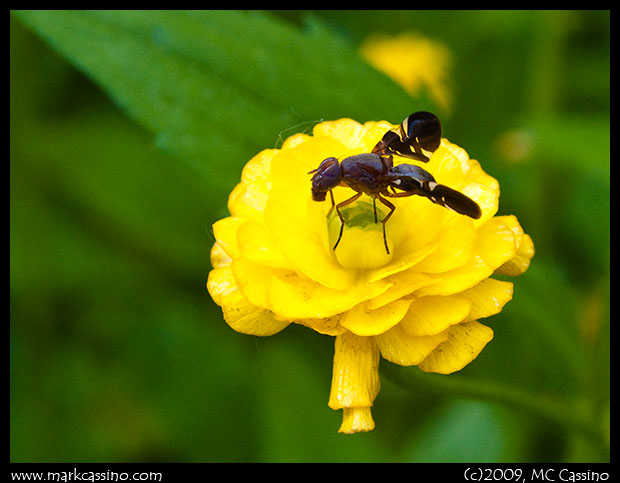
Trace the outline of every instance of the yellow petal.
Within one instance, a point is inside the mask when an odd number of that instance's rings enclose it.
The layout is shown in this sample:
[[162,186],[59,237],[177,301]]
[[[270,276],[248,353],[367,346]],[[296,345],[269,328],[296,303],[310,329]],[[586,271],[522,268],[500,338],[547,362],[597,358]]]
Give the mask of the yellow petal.
[[211,264],[213,268],[218,268],[224,266],[230,266],[232,261],[230,257],[222,248],[218,242],[215,242],[212,247],[210,253],[210,258]]
[[369,301],[368,307],[371,311],[410,294],[428,284],[434,282],[434,279],[427,275],[410,270],[406,270],[385,278],[384,281],[393,284],[389,289]]
[[240,256],[248,259],[256,263],[271,267],[284,268],[290,268],[291,264],[281,253],[274,243],[271,234],[263,224],[253,220],[249,220],[240,225],[237,231],[237,244]]
[[229,296],[237,291],[237,287],[230,266],[222,266],[224,267],[215,268],[209,272],[207,284],[207,288],[214,302],[219,306],[223,306]]
[[341,313],[364,301],[377,296],[389,289],[392,283],[385,281],[380,281],[373,283],[360,282],[345,290],[335,290],[308,279],[292,271],[261,265],[244,258],[239,258],[232,261],[235,278],[239,289],[252,304],[269,309],[282,318],[287,320],[321,318],[330,317]]
[[326,214],[329,209],[328,201],[316,202],[311,199],[310,178],[308,171],[307,160],[317,157],[317,164],[340,143],[334,141],[313,139],[313,143],[307,142],[298,145],[294,148],[282,151],[271,160],[272,188],[264,213],[266,225],[272,236],[275,244],[284,257],[291,262],[296,270],[304,274],[309,278],[331,288],[343,289],[351,286],[356,276],[355,270],[346,269],[338,263],[328,243]]
[[399,323],[403,318],[407,312],[412,301],[410,300],[400,299],[374,310],[368,310],[368,303],[361,303],[344,313],[340,322],[343,327],[360,336],[371,336],[381,334]]
[[360,432],[366,432],[371,431],[376,427],[369,407],[363,407],[361,408],[343,408],[343,421],[341,426],[338,431],[338,432],[346,434],[352,434]]
[[431,96],[445,108],[449,107],[451,95],[447,85],[449,66],[451,62],[450,52],[444,45],[417,35],[408,32],[395,36],[387,36],[375,34],[365,39],[360,48],[362,54],[370,64],[390,77],[414,97],[417,97],[422,86],[430,91]]
[[288,137],[282,144],[281,149],[288,149],[293,148],[299,144],[303,143],[312,139],[312,136],[304,133],[298,133]]
[[414,337],[407,335],[403,328],[399,324],[386,332],[374,338],[381,352],[382,357],[391,362],[405,366],[417,365],[425,359],[438,345],[447,340],[448,336],[448,330],[438,334],[420,337]]
[[[334,253],[338,262],[341,266],[346,268],[366,270],[384,266],[393,258],[394,254],[393,250],[388,254],[384,247],[383,233],[380,222],[365,228],[354,226],[350,227],[345,225],[342,236],[337,248]],[[338,235],[340,227],[340,220],[335,216],[335,220],[329,224],[330,230],[330,244],[338,239]]]
[[421,288],[413,294],[420,297],[430,295],[449,295],[456,294],[472,287],[492,274],[492,269],[486,265],[483,259],[478,254],[465,265],[441,274],[430,274],[429,277],[433,278],[434,282],[427,283]]
[[473,221],[475,227],[483,224],[497,212],[500,192],[498,181],[484,172],[479,162],[471,158],[463,148],[451,143],[446,139],[442,139],[441,145],[433,154],[427,166],[429,171],[433,173],[437,182],[441,183],[461,192],[478,203],[482,212],[481,218]]
[[455,269],[436,274],[428,274],[437,281],[428,284],[415,292],[416,296],[433,295],[451,295],[470,288],[491,275],[495,269],[513,257],[516,251],[515,235],[509,226],[498,217],[488,221],[477,230],[478,234],[475,251],[475,256],[464,265]]
[[[432,253],[437,247],[431,244],[427,245],[416,250],[403,250],[402,244],[396,252],[398,256],[394,257],[391,262],[379,268],[367,272],[368,280],[372,282],[383,278],[390,277],[394,275],[398,276],[403,273],[408,272],[405,278],[427,279],[427,277],[417,271],[416,265],[422,260]],[[416,287],[404,293],[411,293]],[[413,267],[415,271],[407,270]]]
[[[341,142],[348,149],[359,149],[362,138],[365,131],[363,126],[359,122],[346,118],[333,121],[326,121],[316,125],[313,129],[313,134],[315,138],[325,137],[335,139]],[[337,154],[331,155],[337,157]]]
[[371,152],[377,143],[381,140],[385,133],[396,126],[384,121],[369,121],[363,124],[362,138],[360,142],[361,152]]
[[529,267],[531,260],[535,253],[533,241],[529,235],[525,234],[515,256],[496,269],[495,273],[503,275],[516,276],[520,275],[526,271]]
[[[413,266],[437,249],[437,242],[443,229],[443,220],[448,210],[432,203],[429,199],[419,196],[405,197],[390,200],[396,208],[386,224],[386,231],[389,239],[394,246],[395,256],[391,263],[384,268],[388,270],[395,266],[405,269]],[[392,269],[391,274],[396,272]]]
[[245,224],[245,219],[237,217],[226,217],[215,222],[212,227],[214,236],[217,242],[227,255],[232,258],[239,256],[239,250],[237,244],[237,231],[240,225]]
[[516,236],[512,229],[504,221],[501,217],[494,217],[479,228],[478,233],[479,240],[476,249],[477,253],[482,257],[486,265],[490,267],[494,270],[513,257],[516,252]]
[[471,303],[468,299],[458,295],[453,295],[449,296],[428,296],[414,299],[406,315],[401,322],[401,326],[408,335],[415,337],[434,335],[444,331],[452,325],[462,322],[470,314]]
[[322,318],[301,319],[293,321],[294,322],[312,329],[322,334],[333,336],[340,335],[348,330],[339,324],[343,314],[338,314],[330,317]]
[[531,260],[535,253],[533,241],[529,235],[525,234],[517,218],[513,215],[495,217],[502,221],[512,230],[515,237],[516,251],[514,256],[496,269],[495,273],[504,275],[517,276],[525,272],[529,266]]
[[521,245],[524,234],[523,228],[521,226],[516,216],[512,215],[504,215],[502,216],[496,216],[494,220],[500,221],[507,225],[512,231],[515,237],[515,242],[518,249]]
[[449,330],[449,335],[447,340],[436,348],[426,359],[417,366],[425,372],[434,372],[444,374],[449,374],[460,370],[476,358],[483,348],[493,337],[493,330],[475,321],[471,321],[453,326]]
[[465,216],[453,212],[447,211],[444,207],[443,212],[445,212],[441,230],[435,242],[436,248],[433,252],[422,261],[416,265],[416,271],[427,273],[435,273],[444,272],[461,266],[468,262],[474,255],[474,251],[477,245],[477,233],[474,228],[472,220]]
[[[270,281],[275,278],[289,276],[294,273],[292,271],[276,268],[263,266],[253,262],[246,258],[237,258],[232,261],[232,269],[235,279],[238,288],[245,298],[252,304],[265,309],[271,309],[268,300],[268,289]],[[292,320],[295,317],[285,317]]]
[[329,317],[346,311],[366,300],[376,297],[390,288],[391,283],[384,281],[380,281],[370,284],[362,283],[356,284],[345,290],[335,290],[294,274],[283,277],[272,277],[269,281],[267,287],[267,300],[269,308],[282,317],[296,319]]
[[237,289],[231,267],[223,267],[212,270],[209,274],[207,288],[214,301],[222,307],[224,319],[235,331],[250,335],[263,336],[273,335],[288,326],[290,322],[278,319],[271,311],[259,308],[249,302]]
[[262,219],[262,213],[268,198],[271,185],[270,176],[270,163],[273,156],[278,153],[278,150],[272,149],[267,149],[260,152],[249,161],[242,170],[241,181],[232,191],[228,201],[228,208],[231,215],[248,219],[253,219],[258,220]]
[[490,316],[499,313],[505,304],[512,299],[513,291],[513,284],[509,282],[500,281],[489,278],[481,282],[470,289],[465,291],[460,294],[471,302],[471,310],[468,316],[468,320],[476,320]]
[[379,360],[379,351],[372,338],[358,336],[349,332],[336,336],[332,381],[328,405],[333,409],[371,407],[380,389],[380,383],[378,370]]

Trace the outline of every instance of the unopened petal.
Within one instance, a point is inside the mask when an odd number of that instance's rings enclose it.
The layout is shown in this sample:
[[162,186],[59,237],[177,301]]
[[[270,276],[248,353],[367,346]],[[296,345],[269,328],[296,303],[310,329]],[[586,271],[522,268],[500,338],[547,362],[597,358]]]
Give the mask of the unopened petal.
[[372,416],[370,407],[362,407],[360,408],[343,408],[343,420],[338,432],[346,434],[354,434],[360,432],[366,432],[371,431],[376,427]]
[[328,404],[331,409],[371,407],[380,389],[380,383],[378,370],[379,360],[379,351],[372,337],[360,337],[348,331],[336,337],[333,369],[331,390]]

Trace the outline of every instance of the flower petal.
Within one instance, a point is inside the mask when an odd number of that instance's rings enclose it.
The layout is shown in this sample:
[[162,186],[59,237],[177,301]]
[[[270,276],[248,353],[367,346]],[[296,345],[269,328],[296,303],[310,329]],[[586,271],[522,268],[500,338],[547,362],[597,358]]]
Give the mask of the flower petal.
[[509,226],[501,220],[501,216],[488,221],[478,229],[478,234],[475,251],[476,255],[464,265],[455,269],[443,273],[429,274],[437,282],[428,284],[415,292],[416,296],[433,295],[451,295],[470,288],[491,275],[495,269],[513,257],[516,251],[515,235]]
[[442,139],[441,145],[433,154],[427,166],[429,170],[434,174],[437,182],[441,183],[461,192],[478,203],[482,212],[481,218],[473,222],[475,226],[480,226],[496,214],[499,203],[499,184],[496,179],[485,173],[478,161],[470,158],[464,149],[450,142],[446,139]]
[[380,383],[378,370],[379,360],[379,350],[371,337],[361,337],[349,332],[336,336],[332,381],[328,405],[333,409],[371,407],[380,389]]
[[392,275],[383,280],[393,285],[386,291],[369,301],[368,308],[373,310],[410,294],[428,284],[434,282],[434,279],[427,275],[410,270],[408,270]]
[[430,295],[452,295],[463,291],[475,285],[492,274],[492,269],[485,264],[483,259],[478,254],[465,265],[441,274],[433,274],[429,275],[435,281],[427,283],[421,288],[413,294],[420,297]]
[[252,158],[245,166],[242,171],[241,182],[234,188],[229,197],[228,204],[228,208],[231,215],[248,219],[260,220],[268,197],[271,185],[270,176],[270,164],[272,157],[280,151],[273,149],[265,149]]
[[237,231],[240,225],[244,224],[246,219],[237,217],[226,217],[215,222],[212,227],[214,236],[217,242],[227,255],[232,258],[236,258],[239,254],[239,250],[237,244]]
[[535,253],[533,241],[529,235],[525,234],[522,243],[514,257],[496,269],[494,273],[503,275],[516,276],[520,275],[527,270],[530,264],[531,260]]
[[[361,149],[360,145],[365,131],[364,127],[357,121],[348,118],[344,118],[333,121],[326,121],[316,125],[313,129],[313,135],[315,139],[322,137],[339,140],[347,149]],[[331,155],[336,157],[336,154]]]
[[493,337],[493,331],[488,327],[483,325],[476,321],[472,321],[452,326],[449,330],[449,335],[447,340],[436,348],[426,359],[417,366],[425,372],[434,372],[444,374],[449,374],[460,370],[476,358],[483,348]]
[[469,315],[472,303],[467,299],[459,295],[453,295],[449,296],[429,296],[417,298],[413,300],[408,312],[401,322],[401,326],[408,335],[415,337],[419,337],[437,334],[444,331],[452,325],[460,323]]
[[267,300],[269,308],[283,318],[316,318],[329,317],[346,311],[366,300],[376,297],[390,288],[392,284],[385,281],[380,281],[370,284],[358,283],[345,290],[335,290],[294,274],[282,277],[272,277],[267,286]]
[[[297,271],[326,286],[337,289],[343,289],[351,286],[356,276],[356,271],[344,268],[337,262],[328,242],[326,214],[329,209],[328,202],[319,203],[312,200],[308,171],[307,160],[317,158],[317,164],[340,144],[336,141],[322,138],[299,144],[291,149],[282,151],[271,160],[272,188],[264,213],[267,228],[272,235],[275,244],[285,258],[291,261]],[[307,187],[301,191],[300,186]]]
[[472,258],[477,244],[477,233],[474,227],[472,220],[465,216],[452,212],[447,211],[443,207],[444,216],[444,220],[442,224],[442,230],[435,241],[436,249],[422,261],[416,265],[416,271],[427,273],[437,273],[444,272],[462,266]]
[[224,266],[230,266],[232,261],[229,255],[225,252],[217,241],[213,245],[210,252],[210,258],[211,264],[213,268],[218,268]]
[[478,229],[479,238],[476,249],[478,254],[482,257],[486,265],[490,267],[494,270],[513,257],[516,252],[516,238],[515,234],[509,225],[505,223],[503,217],[495,217],[488,221]]
[[369,310],[368,303],[361,303],[349,310],[344,314],[340,322],[343,327],[360,336],[371,336],[380,334],[388,330],[400,322],[407,312],[413,300],[400,299],[383,306],[375,310]]
[[513,291],[513,284],[510,282],[500,281],[489,278],[481,282],[470,289],[465,291],[460,294],[471,302],[471,310],[468,316],[467,320],[476,320],[490,316],[499,313],[505,304],[512,299]]
[[239,251],[239,255],[248,259],[256,263],[265,265],[270,267],[285,268],[291,268],[291,264],[281,253],[274,243],[271,234],[263,224],[252,220],[249,220],[240,225],[237,231],[237,246]]
[[214,301],[222,307],[224,319],[235,331],[250,335],[263,336],[273,335],[288,326],[291,322],[278,319],[271,311],[260,308],[250,303],[237,289],[231,267],[214,268],[208,275],[207,288]]
[[233,259],[232,266],[236,281],[240,291],[252,304],[271,310],[280,317],[287,320],[321,318],[334,316],[350,309],[357,304],[374,297],[389,289],[391,283],[384,281],[379,281],[371,284],[360,282],[345,290],[335,290],[301,276],[292,271],[260,265],[243,258]]
[[322,318],[312,318],[295,320],[294,322],[312,329],[322,334],[333,336],[340,335],[348,330],[340,325],[340,320],[343,314],[339,314],[330,317]]
[[529,235],[525,234],[517,219],[513,214],[508,216],[498,217],[508,225],[514,233],[517,250],[515,256],[496,269],[495,273],[504,275],[517,276],[525,272],[529,266],[531,260],[535,252],[533,241]]
[[374,338],[381,352],[382,357],[389,361],[400,365],[407,366],[417,365],[421,362],[440,344],[447,340],[448,336],[448,330],[438,334],[420,337],[408,336],[400,324]]

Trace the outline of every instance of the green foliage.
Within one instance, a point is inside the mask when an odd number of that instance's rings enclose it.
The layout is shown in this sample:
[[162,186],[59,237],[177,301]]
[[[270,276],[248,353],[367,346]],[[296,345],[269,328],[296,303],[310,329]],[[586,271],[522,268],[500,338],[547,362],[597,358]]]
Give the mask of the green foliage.
[[[413,11],[256,12],[26,11],[11,15],[10,297],[11,323],[11,461],[606,461],[609,457],[609,275],[610,249],[609,12]],[[502,186],[500,214],[515,213],[538,249],[529,271],[515,281],[515,297],[502,313],[488,321],[496,336],[477,360],[460,373],[446,378],[381,362],[383,389],[373,409],[377,430],[352,437],[336,434],[341,415],[327,408],[334,340],[296,326],[265,340],[236,334],[227,327],[205,289],[214,221],[226,215],[226,198],[248,159],[263,148],[277,147],[288,135],[309,130],[317,120],[350,117],[360,121],[385,119],[396,122],[419,108],[439,111],[447,138],[466,148]],[[412,30],[446,44],[452,53],[453,110],[442,113],[422,92],[416,100],[357,56],[356,47],[369,33]]]

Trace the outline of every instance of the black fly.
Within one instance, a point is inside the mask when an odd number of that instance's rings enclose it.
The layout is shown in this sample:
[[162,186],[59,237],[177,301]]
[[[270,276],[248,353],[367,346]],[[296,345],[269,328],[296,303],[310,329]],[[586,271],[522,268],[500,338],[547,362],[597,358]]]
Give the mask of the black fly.
[[[318,168],[312,171],[312,196],[314,201],[324,201],[328,191],[341,223],[339,236],[333,248],[335,250],[343,235],[344,221],[340,208],[355,201],[364,193],[373,198],[374,216],[377,223],[376,203],[377,199],[391,211],[382,219],[385,250],[389,253],[385,229],[385,224],[395,210],[395,206],[384,197],[405,197],[415,195],[423,196],[438,204],[475,219],[481,218],[481,211],[479,205],[463,194],[446,186],[437,183],[431,174],[418,166],[407,164],[393,165],[393,154],[424,162],[429,162],[429,155],[439,147],[442,133],[439,119],[432,113],[422,111],[410,114],[397,128],[387,131],[371,152],[348,157],[340,162],[332,156],[322,161]],[[332,189],[339,185],[351,187],[357,193],[350,198],[335,205]]]

